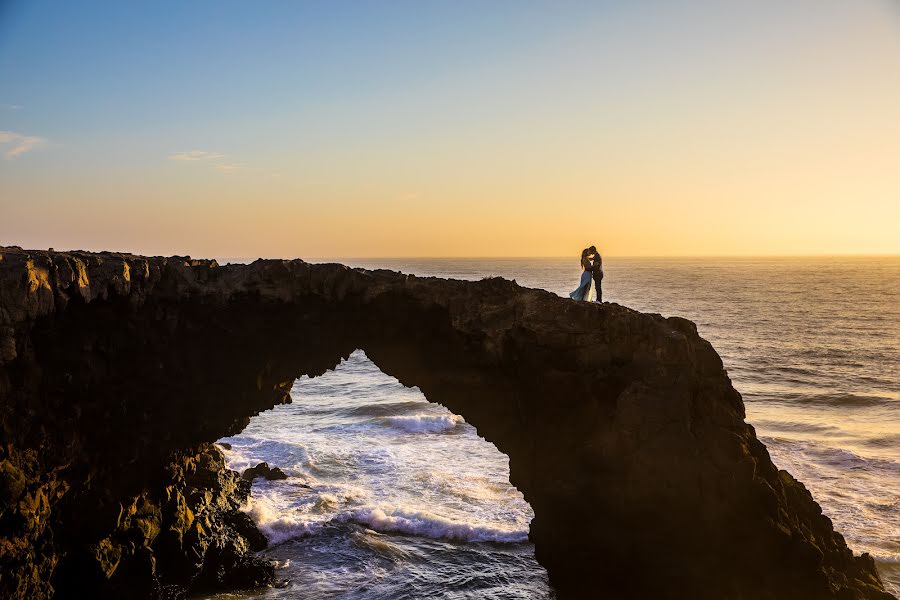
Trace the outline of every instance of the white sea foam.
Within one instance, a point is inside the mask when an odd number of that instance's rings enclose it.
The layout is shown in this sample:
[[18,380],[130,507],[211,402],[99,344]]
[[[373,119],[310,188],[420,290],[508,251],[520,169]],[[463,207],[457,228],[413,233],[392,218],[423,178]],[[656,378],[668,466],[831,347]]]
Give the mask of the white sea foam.
[[517,543],[527,541],[528,537],[528,530],[504,529],[488,525],[472,524],[452,521],[441,516],[429,512],[399,507],[361,507],[341,514],[334,520],[340,522],[350,521],[367,526],[376,531],[386,533],[401,533],[435,539],[444,539],[456,541]]
[[443,415],[426,415],[420,414],[418,415],[400,416],[388,417],[384,421],[391,426],[413,433],[440,433],[452,430],[465,421],[461,416],[453,414]]
[[323,524],[318,521],[304,519],[300,512],[280,509],[274,505],[270,498],[255,498],[251,495],[248,504],[242,509],[248,513],[272,545],[279,544],[289,540],[313,535],[320,530]]
[[262,462],[267,462],[286,471],[305,471],[316,465],[306,448],[299,444],[272,440],[257,440],[241,437],[225,438],[219,441],[228,443],[232,448],[220,447],[225,457],[227,468],[241,472]]
[[317,517],[296,507],[280,502],[277,496],[264,496],[257,498],[251,496],[243,510],[248,513],[272,545],[317,534],[327,522],[360,524],[380,533],[399,533],[428,538],[467,542],[521,543],[528,540],[528,529],[508,529],[485,524],[475,524],[455,521],[427,511],[389,506],[365,506]]
[[252,457],[248,456],[242,452],[242,448],[232,445],[231,449],[219,446],[225,457],[227,468],[240,472],[248,468],[256,465],[259,461],[255,461]]

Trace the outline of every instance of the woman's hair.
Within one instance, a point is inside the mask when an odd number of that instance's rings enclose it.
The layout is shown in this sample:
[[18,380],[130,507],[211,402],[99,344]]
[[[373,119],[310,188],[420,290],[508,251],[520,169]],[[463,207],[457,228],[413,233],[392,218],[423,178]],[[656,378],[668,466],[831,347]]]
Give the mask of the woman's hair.
[[582,251],[580,263],[583,270],[590,270],[591,264],[587,257],[591,252],[591,248],[586,248]]

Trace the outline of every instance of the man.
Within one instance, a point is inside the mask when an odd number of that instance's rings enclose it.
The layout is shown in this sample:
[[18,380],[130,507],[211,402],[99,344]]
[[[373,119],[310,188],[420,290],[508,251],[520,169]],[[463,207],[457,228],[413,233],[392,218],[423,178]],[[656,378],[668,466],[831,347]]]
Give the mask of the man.
[[598,303],[602,303],[602,292],[601,283],[603,278],[602,259],[595,246],[591,246],[588,250],[589,254],[593,255],[591,271],[595,290],[595,297],[594,302]]

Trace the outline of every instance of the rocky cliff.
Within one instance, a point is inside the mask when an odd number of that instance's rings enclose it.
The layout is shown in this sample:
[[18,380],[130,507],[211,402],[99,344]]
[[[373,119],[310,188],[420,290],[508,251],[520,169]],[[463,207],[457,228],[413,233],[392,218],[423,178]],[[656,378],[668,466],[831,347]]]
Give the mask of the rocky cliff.
[[236,507],[246,497],[247,485],[226,469],[210,442],[243,429],[251,416],[285,401],[296,376],[321,374],[359,347],[384,371],[461,415],[510,458],[510,478],[536,511],[530,532],[538,554],[561,598],[888,599],[869,556],[854,556],[803,485],[775,467],[745,418],[743,405],[714,350],[687,320],[639,313],[617,305],[577,303],[500,279],[464,282],[286,260],[222,266],[212,261],[126,255],[42,252],[5,248],[0,257],[0,597],[64,596],[177,596],[188,591],[268,583],[272,570],[251,552],[262,544]]

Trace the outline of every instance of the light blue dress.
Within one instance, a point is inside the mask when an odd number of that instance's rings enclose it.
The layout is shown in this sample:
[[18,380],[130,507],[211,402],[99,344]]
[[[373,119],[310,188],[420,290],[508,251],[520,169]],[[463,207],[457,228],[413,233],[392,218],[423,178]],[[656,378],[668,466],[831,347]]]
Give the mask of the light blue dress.
[[586,299],[590,290],[592,279],[592,275],[590,271],[583,271],[580,281],[579,287],[577,288],[569,294],[570,298],[581,301]]

